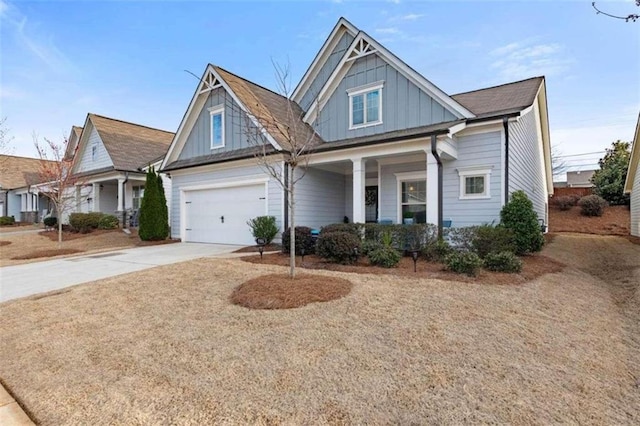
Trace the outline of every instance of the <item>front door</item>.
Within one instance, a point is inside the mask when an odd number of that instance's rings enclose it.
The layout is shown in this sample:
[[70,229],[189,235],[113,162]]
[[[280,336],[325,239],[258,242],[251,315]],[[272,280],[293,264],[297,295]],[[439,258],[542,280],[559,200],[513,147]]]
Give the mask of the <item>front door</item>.
[[365,221],[368,223],[376,223],[378,220],[378,186],[366,186],[365,191]]

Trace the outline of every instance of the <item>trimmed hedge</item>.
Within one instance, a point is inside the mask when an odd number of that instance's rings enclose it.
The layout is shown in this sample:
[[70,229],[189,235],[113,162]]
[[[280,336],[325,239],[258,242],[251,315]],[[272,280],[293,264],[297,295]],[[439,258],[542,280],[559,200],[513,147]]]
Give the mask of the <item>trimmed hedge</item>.
[[101,229],[115,229],[119,227],[119,221],[117,217],[113,215],[104,214],[100,219],[98,223],[98,228]]
[[475,252],[455,251],[445,257],[445,264],[448,270],[458,273],[475,276],[480,268],[482,267],[483,263],[479,256]]
[[[303,247],[305,251],[305,255],[313,254],[315,251],[315,242],[311,233],[311,228],[303,226],[297,226],[295,229],[295,251],[296,255],[301,255]],[[283,232],[282,237],[283,252],[288,254],[290,251],[290,228],[289,228]]]
[[360,238],[363,233],[363,225],[356,223],[335,223],[322,227],[320,231],[320,235],[336,232],[346,232],[354,235]]
[[522,255],[528,253],[540,251],[544,243],[544,238],[538,220],[536,212],[534,211],[532,203],[524,192],[520,190],[513,193],[510,200],[502,209],[500,214],[501,220],[501,225],[513,231],[516,248],[516,254]]
[[423,248],[422,253],[423,257],[428,261],[443,261],[447,255],[451,253],[453,249],[450,246],[446,241],[442,240],[436,240],[428,244]]
[[598,216],[598,217],[603,215],[605,208],[608,204],[606,200],[601,197],[597,195],[590,195],[583,197],[579,200],[578,204],[581,208],[581,214],[585,216],[589,216],[591,217]]
[[260,216],[247,221],[247,225],[251,228],[252,234],[255,239],[262,238],[266,241],[266,244],[270,244],[274,238],[277,234],[278,230],[276,223],[276,218],[272,216]]
[[485,269],[492,271],[512,273],[517,273],[522,270],[523,262],[513,252],[507,251],[490,253],[483,259]]
[[472,243],[473,251],[477,253],[483,260],[488,254],[496,252],[510,252],[515,253],[516,249],[515,238],[512,230],[501,226],[482,225],[476,228]]
[[346,232],[336,232],[325,233],[318,238],[316,249],[316,253],[320,256],[333,262],[346,264],[354,262],[356,257],[354,249],[358,249],[358,254],[360,254],[361,244],[361,239],[352,233]]
[[4,216],[0,217],[0,226],[7,226],[14,225],[15,223],[15,217],[13,216]]
[[43,223],[46,227],[51,228],[56,227],[57,225],[57,217],[49,216],[50,217],[46,217],[43,219]]
[[555,198],[555,205],[560,209],[558,210],[565,211],[569,210],[574,206],[575,206],[577,201],[575,197],[571,196],[562,196]]
[[119,225],[119,221],[115,216],[106,214],[99,212],[92,212],[90,213],[72,213],[69,217],[69,224],[73,232],[88,233],[96,229],[116,229]]
[[386,268],[391,268],[396,266],[399,262],[402,256],[397,250],[391,247],[387,246],[380,246],[374,250],[369,253],[368,258],[372,265],[380,266]]

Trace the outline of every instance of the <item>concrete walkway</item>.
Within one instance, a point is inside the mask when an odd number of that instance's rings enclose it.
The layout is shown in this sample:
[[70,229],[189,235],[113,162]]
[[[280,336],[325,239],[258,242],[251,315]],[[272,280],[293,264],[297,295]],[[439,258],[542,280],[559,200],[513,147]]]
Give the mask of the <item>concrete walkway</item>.
[[26,414],[13,398],[0,383],[0,425],[5,426],[22,426],[35,425]]
[[125,249],[114,251],[6,267],[0,268],[0,302],[64,288],[75,285],[164,265],[186,261],[204,257],[236,257],[231,253],[242,246],[191,243],[177,243],[154,246]]

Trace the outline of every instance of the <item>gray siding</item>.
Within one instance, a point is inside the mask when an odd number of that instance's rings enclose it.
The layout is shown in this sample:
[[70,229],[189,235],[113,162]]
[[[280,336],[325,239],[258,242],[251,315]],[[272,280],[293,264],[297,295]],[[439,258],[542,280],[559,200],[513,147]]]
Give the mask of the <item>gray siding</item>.
[[532,202],[538,217],[546,220],[546,207],[547,199],[544,181],[541,149],[537,135],[535,113],[533,110],[521,117],[520,121],[509,123],[509,194],[522,189]]
[[[92,127],[87,143],[83,149],[81,158],[78,167],[78,172],[83,172],[100,169],[112,166],[113,163],[96,129]],[[92,151],[94,146],[96,147],[95,160],[92,155]]]
[[[180,238],[180,232],[181,228],[180,223],[180,192],[182,188],[190,186],[211,184],[221,180],[227,180],[237,178],[238,182],[244,178],[260,176],[267,176],[259,166],[255,165],[228,169],[183,175],[179,174],[172,174],[171,193],[171,210],[170,214],[171,232],[173,238]],[[284,199],[281,187],[275,180],[271,179],[268,183],[268,213],[276,218],[277,227],[282,231],[283,217],[282,216]]]
[[379,190],[380,220],[391,220],[395,223],[398,223],[398,202],[397,179],[394,173],[418,172],[422,172],[426,178],[426,157],[423,161],[401,164],[381,165],[381,186]]
[[[217,88],[210,93],[203,107],[199,113],[195,123],[178,158],[180,160],[192,158],[249,147],[251,142],[256,142],[249,140],[249,135],[250,129],[254,127],[245,113],[241,110],[239,106],[223,88]],[[224,114],[224,119],[225,133],[224,137],[225,143],[224,147],[215,149],[211,149],[211,122],[209,108],[214,107],[224,105],[225,109]]]
[[334,223],[341,223],[345,214],[345,176],[341,174],[331,172],[317,169],[309,168],[303,178],[297,183],[295,188],[296,210],[296,226],[307,226],[318,229],[323,226]]
[[640,162],[636,171],[635,178],[633,184],[633,189],[631,193],[631,207],[631,235],[638,236],[640,237]]
[[[494,222],[498,223],[502,204],[501,187],[503,183],[502,176],[501,153],[501,131],[458,137],[458,160],[448,161],[443,162],[443,220],[452,219],[452,227],[462,227]],[[491,167],[490,186],[490,199],[460,199],[460,177],[458,173],[459,168],[475,167],[486,166]]]
[[307,111],[326,82],[344,55],[348,47],[353,41],[354,37],[350,33],[345,33],[341,38],[332,52],[321,68],[317,75],[301,99],[300,106],[306,111]]
[[[356,60],[345,77],[340,83],[320,113],[316,126],[318,133],[327,141],[334,141],[342,139],[376,134],[390,131],[421,126],[456,119],[454,115],[440,104],[429,96],[376,54],[372,54]],[[353,130],[349,130],[349,98],[346,90],[379,81],[384,81],[384,86],[382,90],[382,124]]]

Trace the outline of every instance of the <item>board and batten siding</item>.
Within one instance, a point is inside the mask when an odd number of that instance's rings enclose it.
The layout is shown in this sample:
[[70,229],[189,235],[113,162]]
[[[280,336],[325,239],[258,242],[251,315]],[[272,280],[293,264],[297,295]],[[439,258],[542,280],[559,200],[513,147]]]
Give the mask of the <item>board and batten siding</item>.
[[509,123],[509,194],[519,190],[523,190],[532,202],[539,219],[544,219],[547,224],[547,194],[545,183],[542,149],[538,136],[534,108],[532,110],[520,117],[518,121]]
[[[453,114],[411,82],[402,74],[376,54],[371,54],[356,60],[320,112],[315,124],[315,129],[326,142],[334,141],[342,139],[371,135],[398,130],[422,126],[457,119]],[[346,90],[383,80],[384,84],[382,91],[382,124],[349,130],[349,97]]]
[[[464,227],[484,224],[499,223],[500,219],[500,211],[503,205],[502,192],[503,181],[502,176],[503,168],[501,158],[502,133],[498,131],[458,137],[458,160],[443,161],[443,220],[452,220],[452,228]],[[485,199],[460,199],[460,178],[458,170],[472,167],[485,168],[491,169],[489,194],[491,198]]]
[[345,214],[345,176],[341,174],[313,168],[308,168],[304,177],[298,181],[295,187],[295,218],[296,226],[306,226],[317,229],[330,224],[342,222]]
[[[199,173],[194,173],[194,170],[189,170],[189,173],[182,173],[179,171],[172,172],[171,193],[171,211],[170,215],[171,231],[172,238],[180,238],[181,226],[180,222],[181,218],[180,210],[182,207],[180,203],[180,190],[186,187],[224,183],[241,183],[243,180],[254,179],[258,177],[269,177],[258,165],[256,165],[241,167],[229,168],[218,170],[204,170]],[[268,193],[267,197],[268,207],[268,215],[275,217],[278,228],[282,232],[283,218],[282,216],[284,199],[282,189],[278,182],[270,178],[268,182]],[[255,216],[264,215],[264,212],[260,212]]]
[[640,237],[640,162],[636,171],[636,172],[633,184],[632,191],[630,195],[630,203],[631,215],[630,219],[631,229],[630,233],[632,235]]
[[[92,126],[91,131],[86,144],[82,152],[81,158],[78,164],[77,172],[84,172],[101,169],[113,166],[113,162],[106,149],[103,142],[95,128]],[[96,148],[96,153],[95,158],[92,153],[94,145]]]
[[[223,88],[219,87],[211,91],[201,109],[178,158],[180,160],[188,159],[250,147],[251,143],[248,136],[254,127],[247,115]],[[224,146],[219,148],[211,149],[211,116],[208,108],[224,106]]]
[[351,34],[345,32],[336,45],[332,52],[327,59],[303,96],[299,104],[306,112],[309,109],[322,88],[344,55],[354,38]]

